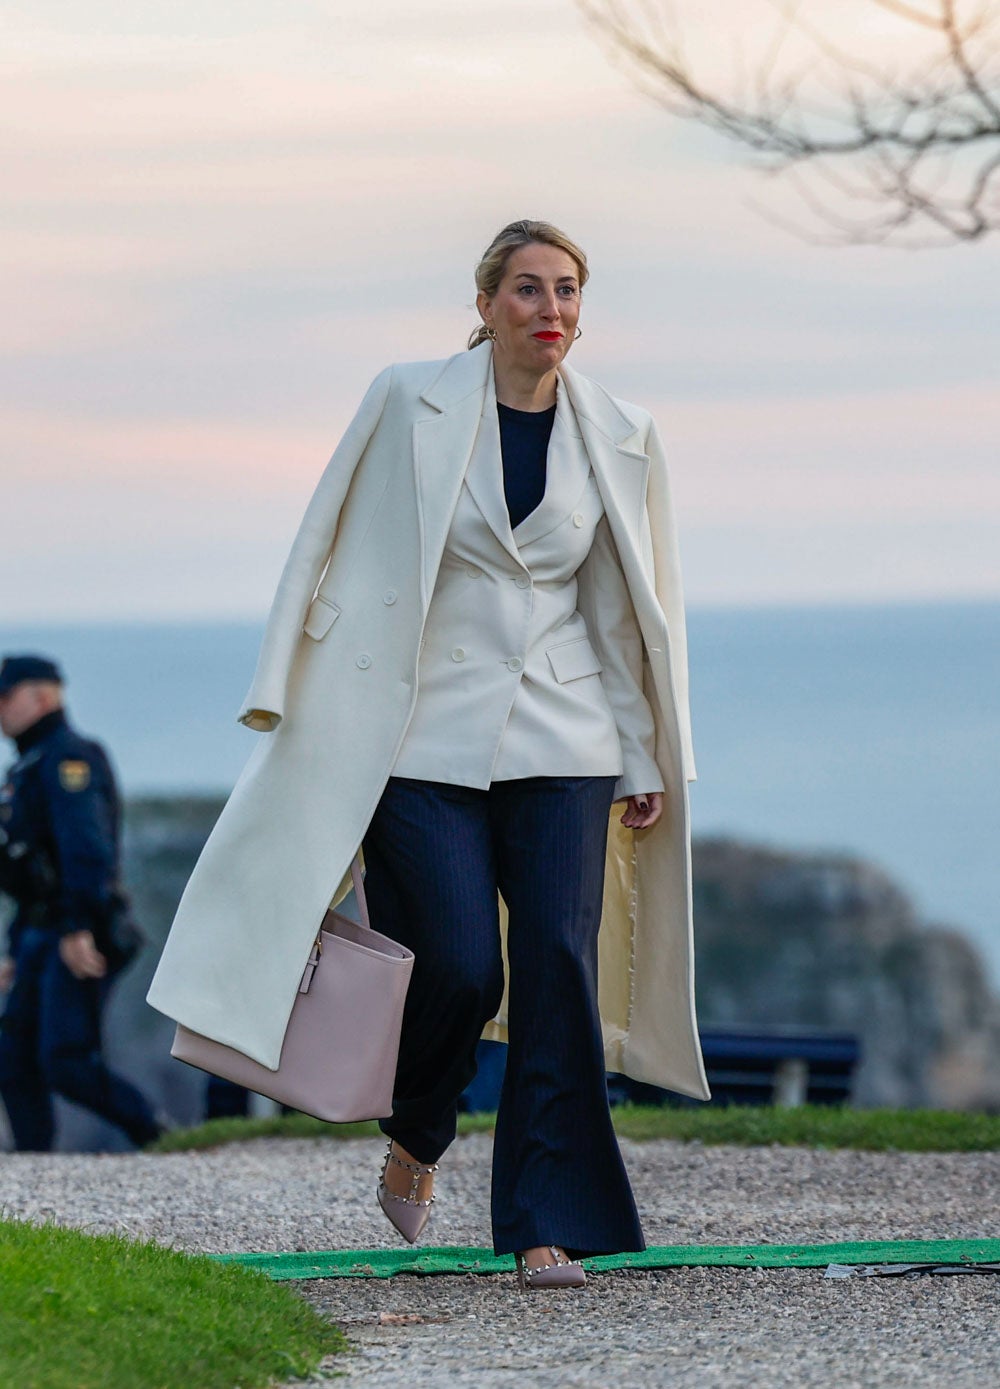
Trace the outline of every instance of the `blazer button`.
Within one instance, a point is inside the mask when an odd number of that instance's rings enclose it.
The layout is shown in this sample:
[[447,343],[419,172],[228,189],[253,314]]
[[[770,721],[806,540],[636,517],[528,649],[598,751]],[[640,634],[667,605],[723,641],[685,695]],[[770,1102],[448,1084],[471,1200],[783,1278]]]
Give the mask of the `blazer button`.
[[393,589],[387,590],[383,596],[383,603],[388,606],[390,606],[396,603],[398,596],[397,591]]
[[523,659],[516,657],[511,657],[506,663],[509,670],[515,673],[520,672],[523,668]]
[[455,647],[451,653],[451,659],[455,662],[463,662],[466,658],[466,653],[463,647]]
[[372,659],[370,655],[366,653],[361,653],[356,660],[356,666],[360,669],[364,670],[370,667],[372,663]]
[[465,571],[468,577],[473,578],[479,577],[482,571],[477,566],[467,565]]
[[574,513],[572,518],[573,524],[576,528],[581,528],[584,523],[584,517],[581,512]]
[[525,589],[529,587],[531,582],[530,578],[525,575],[519,575],[515,580],[516,586],[520,589]]

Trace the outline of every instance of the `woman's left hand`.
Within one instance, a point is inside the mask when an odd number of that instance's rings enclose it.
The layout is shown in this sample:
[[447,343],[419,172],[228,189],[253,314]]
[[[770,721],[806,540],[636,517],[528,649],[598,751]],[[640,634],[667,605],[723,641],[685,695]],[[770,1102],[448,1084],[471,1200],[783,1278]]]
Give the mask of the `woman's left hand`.
[[658,820],[662,812],[663,795],[659,792],[628,796],[625,810],[620,821],[625,827],[639,829],[648,828]]

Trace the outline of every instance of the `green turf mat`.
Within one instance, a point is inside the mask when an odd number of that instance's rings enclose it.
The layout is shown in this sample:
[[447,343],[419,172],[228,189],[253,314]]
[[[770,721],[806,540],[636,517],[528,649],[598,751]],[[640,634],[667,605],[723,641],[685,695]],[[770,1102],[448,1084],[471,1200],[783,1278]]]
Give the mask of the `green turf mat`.
[[[582,1260],[587,1270],[604,1271],[626,1268],[648,1269],[701,1265],[753,1267],[820,1267],[831,1264],[1000,1262],[1000,1239],[885,1241],[799,1245],[699,1245],[653,1246],[640,1253],[598,1256]],[[495,1256],[489,1249],[469,1247],[428,1247],[410,1250],[342,1250],[315,1252],[243,1253],[215,1255],[221,1262],[241,1264],[264,1272],[274,1280],[301,1280],[339,1277],[388,1278],[400,1273],[424,1275],[491,1274],[514,1271],[513,1256]]]

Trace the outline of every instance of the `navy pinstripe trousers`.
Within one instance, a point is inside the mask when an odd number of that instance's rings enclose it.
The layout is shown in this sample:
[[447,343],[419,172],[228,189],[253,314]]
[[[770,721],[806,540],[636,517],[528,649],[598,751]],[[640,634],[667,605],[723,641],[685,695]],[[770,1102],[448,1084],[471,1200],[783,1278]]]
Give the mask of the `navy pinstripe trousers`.
[[392,1117],[380,1126],[421,1162],[436,1162],[456,1135],[457,1099],[475,1072],[475,1048],[483,1027],[499,1008],[504,982],[497,907],[498,889],[508,907],[509,1049],[497,1119],[492,1176],[492,1225],[496,1254],[556,1243],[573,1256],[644,1249],[639,1220],[610,1118],[597,996],[597,935],[600,922],[607,829],[615,778],[536,778],[494,783],[486,790],[404,778],[390,778],[365,837],[366,893],[374,927],[414,950],[415,962],[404,1017]]

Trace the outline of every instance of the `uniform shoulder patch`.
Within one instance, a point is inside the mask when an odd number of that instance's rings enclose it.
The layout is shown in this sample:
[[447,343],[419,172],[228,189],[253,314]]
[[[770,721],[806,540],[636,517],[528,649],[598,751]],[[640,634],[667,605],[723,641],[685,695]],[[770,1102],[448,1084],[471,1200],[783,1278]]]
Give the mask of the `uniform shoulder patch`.
[[68,792],[77,792],[85,790],[91,781],[91,769],[89,763],[83,760],[75,760],[69,759],[61,761],[58,765],[58,773],[60,785]]

